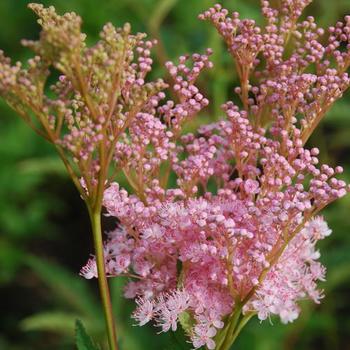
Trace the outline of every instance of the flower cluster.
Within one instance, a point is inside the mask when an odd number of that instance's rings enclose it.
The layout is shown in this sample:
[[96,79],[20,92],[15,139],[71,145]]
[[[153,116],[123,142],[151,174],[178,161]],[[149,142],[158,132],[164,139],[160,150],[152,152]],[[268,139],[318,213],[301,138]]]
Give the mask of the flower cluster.
[[[117,146],[116,158],[129,176],[133,170],[134,195],[114,183],[105,191],[104,204],[109,214],[119,220],[119,227],[110,234],[105,246],[107,272],[109,276],[128,275],[131,279],[124,290],[126,298],[136,298],[137,306],[134,317],[141,326],[152,320],[162,331],[175,330],[179,321],[191,339],[195,348],[206,346],[210,349],[223,347],[222,334],[227,330],[232,314],[255,315],[262,321],[275,313],[285,323],[294,321],[299,315],[298,300],[308,297],[318,303],[323,296],[316,283],[325,278],[325,269],[318,261],[319,255],[315,243],[332,233],[319,213],[325,206],[349,192],[349,186],[335,177],[344,170],[339,166],[319,165],[318,148],[306,149],[305,143],[327,111],[349,86],[350,80],[346,71],[350,63],[349,18],[329,29],[330,35],[326,47],[319,41],[325,32],[317,27],[313,17],[298,23],[298,18],[310,1],[284,1],[277,10],[267,1],[262,1],[262,12],[268,23],[261,29],[253,20],[241,19],[236,11],[231,15],[218,4],[198,16],[212,22],[224,40],[235,63],[241,83],[235,90],[241,99],[240,106],[230,101],[221,106],[226,117],[215,123],[201,126],[194,134],[180,135],[182,123],[209,103],[193,84],[198,72],[209,63],[207,56],[194,55],[192,70],[185,65],[186,57],[181,57],[178,67],[172,63],[167,64],[179,102],[168,101],[159,106],[160,96],[155,101],[152,115],[140,115],[131,130]],[[177,176],[177,187],[168,189],[158,170],[161,164],[165,164]],[[80,273],[87,278],[97,277],[93,258]]]
[[[156,41],[146,40],[146,34],[132,35],[129,23],[119,30],[110,23],[105,25],[100,34],[100,41],[88,48],[85,42],[86,35],[80,32],[81,18],[74,13],[67,13],[62,16],[58,15],[53,7],[45,8],[39,4],[28,5],[39,17],[38,22],[42,28],[39,41],[23,40],[23,44],[33,50],[36,56],[28,61],[28,69],[22,68],[21,62],[12,66],[10,60],[0,53],[0,94],[36,132],[55,145],[83,198],[95,205],[102,197],[104,183],[109,180],[108,169],[113,160],[116,143],[134,119],[139,120],[142,113],[152,113],[157,96],[167,85],[161,80],[146,82],[146,77],[152,66],[151,50]],[[49,88],[53,91],[49,96],[44,93],[52,66],[60,72],[59,80]]]
[[[80,30],[81,20],[74,12],[59,16],[54,9],[35,4],[29,5],[38,15],[42,30],[39,42],[23,41],[37,53],[26,69],[0,54],[0,93],[34,130],[54,144],[88,207],[92,220],[101,212],[102,201],[109,215],[117,219],[118,227],[109,233],[104,249],[105,269],[108,276],[129,276],[124,295],[137,301],[134,319],[141,325],[152,321],[163,331],[175,331],[180,323],[195,347],[226,350],[248,318],[256,314],[261,321],[275,314],[285,323],[295,320],[299,314],[298,300],[308,297],[318,303],[323,296],[316,283],[325,278],[325,269],[318,261],[317,242],[332,233],[319,213],[325,206],[349,192],[349,186],[337,177],[344,169],[319,163],[317,148],[307,149],[306,142],[324,116],[350,85],[347,70],[350,64],[350,17],[330,28],[328,37],[311,16],[300,22],[301,13],[312,0],[281,0],[277,9],[271,1],[262,0],[260,5],[267,24],[261,27],[253,20],[245,19],[216,5],[198,17],[213,24],[225,42],[238,74],[240,85],[234,89],[239,102],[228,101],[222,105],[223,116],[220,121],[201,126],[191,133],[184,133],[184,126],[210,104],[198,87],[197,79],[203,70],[212,68],[210,48],[205,53],[179,57],[178,62],[166,62],[172,99],[167,98],[167,85],[161,80],[149,82],[147,75],[152,68],[152,49],[156,42],[147,39],[144,34],[132,35],[129,24],[118,30],[111,24],[105,25],[96,44],[89,48]],[[97,253],[80,272],[88,280],[103,273],[103,255]],[[49,96],[44,93],[51,67],[59,71],[60,75]],[[131,194],[114,181],[114,174],[122,172],[131,189]],[[176,184],[169,189],[169,177],[176,178]]]

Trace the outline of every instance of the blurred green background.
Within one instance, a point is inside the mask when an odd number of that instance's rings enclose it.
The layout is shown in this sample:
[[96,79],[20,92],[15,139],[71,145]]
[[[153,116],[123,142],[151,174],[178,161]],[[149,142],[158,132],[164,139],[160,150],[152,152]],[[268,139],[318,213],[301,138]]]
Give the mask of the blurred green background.
[[[74,320],[80,318],[97,341],[103,343],[103,322],[97,296],[96,281],[86,281],[78,276],[79,269],[86,261],[92,248],[88,218],[83,204],[51,147],[38,137],[1,101],[0,106],[0,308],[0,350],[63,350],[74,349],[73,340]],[[83,30],[88,34],[90,43],[95,41],[103,24],[109,20],[118,26],[129,21],[135,31],[145,31],[153,37],[161,38],[161,43],[155,54],[156,64],[153,76],[162,76],[161,64],[169,58],[174,59],[179,55],[212,47],[215,52],[213,59],[216,67],[201,80],[202,88],[211,99],[212,103],[201,118],[220,118],[220,105],[232,96],[232,91],[237,81],[233,66],[218,35],[210,25],[197,20],[197,14],[216,2],[209,0],[52,0],[42,2],[46,5],[54,5],[59,12],[76,11],[84,18]],[[322,260],[328,268],[327,281],[323,286],[326,296],[321,305],[304,302],[302,315],[293,325],[283,326],[276,318],[261,324],[255,320],[244,330],[234,348],[238,350],[311,350],[350,349],[350,195],[329,207],[324,213],[333,231],[333,235],[321,244]],[[347,168],[344,178],[350,181],[350,93],[335,105],[309,143],[321,148],[322,160],[331,165],[340,164]],[[119,327],[119,331],[123,350],[168,349],[189,349],[179,333],[156,335],[157,330],[150,327],[133,327],[129,316],[134,304],[119,298],[124,280],[113,279],[112,291]],[[20,38],[37,38],[39,29],[34,16],[26,7],[27,0],[0,0],[0,48],[16,60],[26,59],[30,53],[19,45]],[[306,13],[315,16],[319,25],[328,26],[350,13],[350,0],[315,0]],[[229,10],[238,10],[244,16],[259,19],[259,0],[231,0],[222,2]]]

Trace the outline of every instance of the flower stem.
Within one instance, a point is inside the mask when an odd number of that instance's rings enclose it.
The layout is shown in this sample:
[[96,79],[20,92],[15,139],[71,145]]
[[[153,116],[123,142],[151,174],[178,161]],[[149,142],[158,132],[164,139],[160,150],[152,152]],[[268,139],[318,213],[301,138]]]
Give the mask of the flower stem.
[[92,228],[93,234],[97,268],[98,274],[98,281],[100,294],[107,328],[107,333],[109,346],[110,350],[118,350],[117,337],[116,330],[111,301],[108,283],[107,280],[105,268],[105,261],[104,256],[102,235],[101,226],[101,210],[97,211],[93,211],[89,210],[90,217]]
[[222,335],[217,341],[217,350],[229,350],[244,327],[248,322],[255,314],[254,312],[250,312],[243,316],[242,313],[242,307],[238,305],[238,307],[231,315],[227,324],[226,329]]
[[241,315],[241,307],[239,307],[231,316],[227,326],[227,329],[225,333],[224,337],[221,341],[221,343],[218,347],[218,350],[229,350],[232,344],[230,341],[231,336],[233,333],[235,329]]
[[232,345],[240,333],[241,331],[248,322],[255,314],[256,313],[250,313],[246,315],[240,320],[240,321],[236,327],[236,328],[230,339],[230,346]]

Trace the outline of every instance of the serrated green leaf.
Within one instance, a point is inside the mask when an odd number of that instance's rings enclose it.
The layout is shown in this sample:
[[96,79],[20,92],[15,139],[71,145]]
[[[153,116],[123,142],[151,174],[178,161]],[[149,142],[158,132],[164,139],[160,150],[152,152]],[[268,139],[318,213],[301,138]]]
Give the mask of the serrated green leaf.
[[80,320],[76,320],[76,331],[75,336],[77,349],[80,350],[99,350],[97,346],[93,343],[92,339],[87,333],[81,321]]

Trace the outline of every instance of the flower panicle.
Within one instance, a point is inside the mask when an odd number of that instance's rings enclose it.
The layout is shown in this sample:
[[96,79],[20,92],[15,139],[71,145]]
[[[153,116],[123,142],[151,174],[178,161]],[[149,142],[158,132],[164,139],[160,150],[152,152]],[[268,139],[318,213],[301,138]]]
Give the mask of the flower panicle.
[[[86,35],[81,32],[81,18],[73,12],[59,15],[52,6],[47,8],[40,4],[29,4],[29,8],[37,14],[39,23],[42,29],[38,41],[23,40],[22,44],[34,50],[36,56],[28,61],[27,68],[20,63],[12,65],[10,60],[0,51],[0,94],[13,109],[39,134],[54,144],[81,194],[91,207],[100,207],[103,190],[116,173],[110,170],[112,165],[116,168],[127,172],[132,164],[130,158],[125,169],[125,152],[145,153],[145,158],[142,163],[135,162],[145,168],[149,175],[153,175],[159,167],[158,156],[162,160],[170,158],[174,144],[174,132],[180,133],[185,121],[194,116],[208,104],[208,100],[198,91],[195,82],[202,70],[212,66],[209,60],[210,50],[204,55],[192,55],[193,69],[186,67],[187,58],[181,57],[178,67],[169,62],[167,66],[174,79],[173,83],[179,102],[169,101],[159,106],[161,100],[165,98],[164,90],[169,86],[161,79],[150,81],[146,77],[151,70],[153,62],[152,53],[156,40],[148,40],[145,34],[140,33],[133,35],[129,24],[125,24],[123,28],[115,28],[110,22],[105,25],[100,34],[100,40],[94,45],[89,47],[86,42]],[[58,70],[60,74],[56,82],[48,87],[47,80],[52,68]],[[166,130],[159,119],[164,117],[172,126],[170,130]],[[149,143],[153,145],[152,151],[142,151]],[[129,150],[128,142],[139,145]],[[164,130],[163,139],[158,140],[160,130]],[[130,174],[130,182],[134,176],[139,174]],[[47,87],[51,90],[51,94],[46,93]],[[132,134],[131,141],[127,136]],[[146,139],[145,131],[149,133]]]
[[[230,13],[217,4],[198,17],[211,21],[224,40],[233,59],[241,85],[234,89],[241,102],[226,101],[222,106],[224,117],[217,122],[201,125],[195,133],[180,133],[182,123],[209,103],[194,85],[197,73],[205,67],[211,67],[208,57],[212,52],[192,56],[193,65],[189,64],[190,56],[181,56],[178,64],[169,61],[166,65],[171,79],[172,89],[178,96],[179,102],[171,100],[160,104],[165,95],[161,93],[154,97],[152,112],[138,116],[130,130],[116,146],[115,157],[135,190],[131,194],[114,182],[104,191],[104,204],[109,215],[116,217],[123,228],[123,233],[105,242],[105,249],[113,255],[105,260],[111,277],[130,272],[139,277],[129,281],[125,288],[125,297],[138,300],[134,317],[140,325],[152,321],[164,331],[175,331],[179,322],[196,348],[202,347],[225,349],[232,340],[229,333],[242,312],[244,319],[256,314],[261,321],[277,314],[283,323],[293,322],[300,314],[299,301],[308,298],[318,304],[324,296],[317,283],[325,280],[325,268],[319,261],[320,253],[316,246],[318,241],[330,236],[331,231],[320,213],[323,208],[349,192],[349,185],[339,178],[344,168],[320,163],[318,148],[307,149],[306,142],[324,116],[349,87],[348,70],[350,55],[349,19],[330,28],[328,32],[318,27],[312,16],[300,21],[301,13],[311,0],[282,1],[280,8],[274,8],[271,1],[260,2],[266,25],[260,27],[252,20],[242,19],[237,12]],[[176,186],[169,188],[162,177],[160,168],[176,175]],[[123,271],[119,269],[119,257],[127,262]]]
[[[36,54],[24,68],[20,63],[13,64],[0,52],[0,94],[36,132],[54,144],[68,171],[91,211],[100,213],[102,204],[119,223],[117,228],[109,234],[103,251],[106,274],[110,277],[123,275],[131,278],[125,289],[125,296],[136,300],[137,307],[133,317],[140,326],[152,321],[163,331],[175,331],[180,323],[196,348],[203,346],[225,350],[241,327],[234,322],[256,314],[261,321],[277,314],[283,323],[293,322],[300,314],[299,301],[307,297],[318,303],[324,297],[316,282],[325,280],[325,267],[318,261],[320,254],[316,247],[318,241],[332,233],[320,213],[323,208],[349,192],[349,185],[340,178],[342,167],[319,164],[319,150],[305,145],[322,119],[350,85],[348,70],[350,63],[350,16],[326,31],[318,27],[314,18],[299,19],[311,0],[282,0],[276,9],[271,1],[262,0],[260,5],[266,24],[260,27],[253,19],[242,19],[238,12],[230,13],[219,4],[199,15],[199,19],[210,21],[224,40],[238,75],[239,85],[234,90],[239,102],[226,101],[222,106],[223,117],[219,121],[202,125],[193,133],[185,132],[184,126],[209,106],[209,99],[200,91],[199,75],[212,67],[210,48],[202,54],[180,56],[177,62],[168,61],[165,65],[169,79],[150,81],[148,75],[153,65],[152,50],[156,42],[141,34],[132,35],[129,23],[119,29],[108,23],[102,29],[99,41],[91,47],[86,44],[86,35],[81,32],[81,18],[73,13],[58,15],[53,8],[35,4],[29,5],[38,15],[42,31],[38,42],[24,41]],[[98,277],[96,258],[92,257],[80,273],[86,278]],[[61,73],[57,81],[52,85],[50,94],[46,94],[47,80],[52,66]],[[123,174],[133,192],[129,192],[114,181],[117,173]],[[177,181],[169,189],[170,176]],[[167,97],[168,87],[172,93]]]

